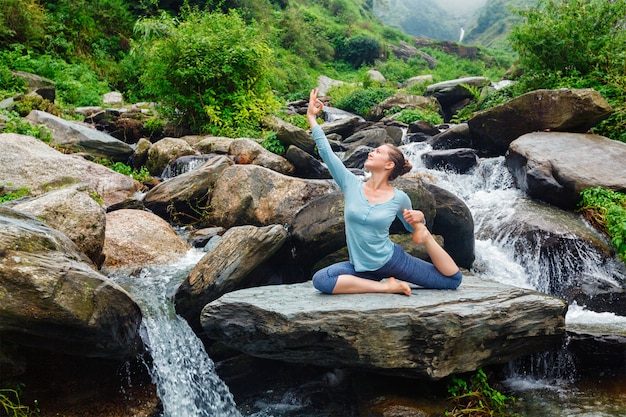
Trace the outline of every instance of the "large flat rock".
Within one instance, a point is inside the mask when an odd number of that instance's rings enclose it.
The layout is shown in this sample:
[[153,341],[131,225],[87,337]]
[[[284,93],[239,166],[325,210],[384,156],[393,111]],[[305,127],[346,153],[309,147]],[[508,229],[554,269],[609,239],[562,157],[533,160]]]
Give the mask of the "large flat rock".
[[310,282],[299,284],[258,287],[231,292],[206,305],[202,311],[200,319],[207,336],[253,356],[330,367],[354,367],[413,377],[439,379],[455,373],[470,372],[486,365],[505,363],[514,358],[549,348],[560,343],[565,332],[565,315],[568,307],[564,301],[538,292],[465,276],[464,283],[456,290],[430,290],[415,288],[411,297],[388,294],[326,295],[316,291]]

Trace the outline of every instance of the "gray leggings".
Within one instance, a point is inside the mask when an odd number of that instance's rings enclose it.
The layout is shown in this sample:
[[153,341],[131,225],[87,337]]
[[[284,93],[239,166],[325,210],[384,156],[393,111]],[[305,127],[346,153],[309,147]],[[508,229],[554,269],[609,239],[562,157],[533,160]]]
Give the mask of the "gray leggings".
[[331,294],[340,275],[351,275],[372,280],[380,281],[385,278],[391,277],[430,289],[455,289],[461,284],[462,276],[460,271],[451,276],[446,276],[441,273],[430,263],[407,254],[399,245],[395,244],[392,258],[382,267],[375,271],[359,272],[355,271],[353,265],[347,261],[337,263],[324,268],[316,272],[312,278],[314,287],[321,292]]

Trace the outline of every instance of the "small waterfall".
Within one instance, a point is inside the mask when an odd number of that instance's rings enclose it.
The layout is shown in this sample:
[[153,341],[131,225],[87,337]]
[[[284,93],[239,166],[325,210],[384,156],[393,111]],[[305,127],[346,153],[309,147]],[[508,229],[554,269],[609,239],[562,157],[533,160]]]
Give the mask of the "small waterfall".
[[142,323],[142,338],[152,358],[150,372],[163,406],[163,417],[241,417],[228,388],[215,372],[215,365],[206,352],[203,345],[184,319],[176,314],[170,296],[203,254],[200,250],[192,250],[175,264],[164,266],[151,266],[143,268],[138,277],[128,276],[112,276],[114,280],[128,291],[140,306],[144,317]]

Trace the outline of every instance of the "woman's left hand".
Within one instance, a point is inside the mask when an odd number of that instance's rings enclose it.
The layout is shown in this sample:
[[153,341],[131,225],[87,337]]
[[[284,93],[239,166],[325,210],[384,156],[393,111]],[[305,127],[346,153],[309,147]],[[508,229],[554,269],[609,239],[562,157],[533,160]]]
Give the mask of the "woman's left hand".
[[423,223],[425,219],[424,213],[422,211],[418,210],[412,210],[404,209],[403,214],[405,221],[411,225],[414,225],[419,223]]

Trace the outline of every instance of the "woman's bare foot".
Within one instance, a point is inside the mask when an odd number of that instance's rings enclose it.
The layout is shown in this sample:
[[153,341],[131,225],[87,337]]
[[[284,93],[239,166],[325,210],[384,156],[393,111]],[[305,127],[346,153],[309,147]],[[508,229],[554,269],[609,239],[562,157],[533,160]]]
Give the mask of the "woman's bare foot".
[[393,277],[389,277],[385,282],[387,285],[388,292],[391,293],[403,294],[407,296],[411,296],[411,289],[407,283],[398,280]]
[[430,232],[427,228],[423,223],[418,223],[414,225],[413,224],[414,231],[412,237],[413,242],[417,244],[419,244],[424,243],[429,236],[430,236]]

